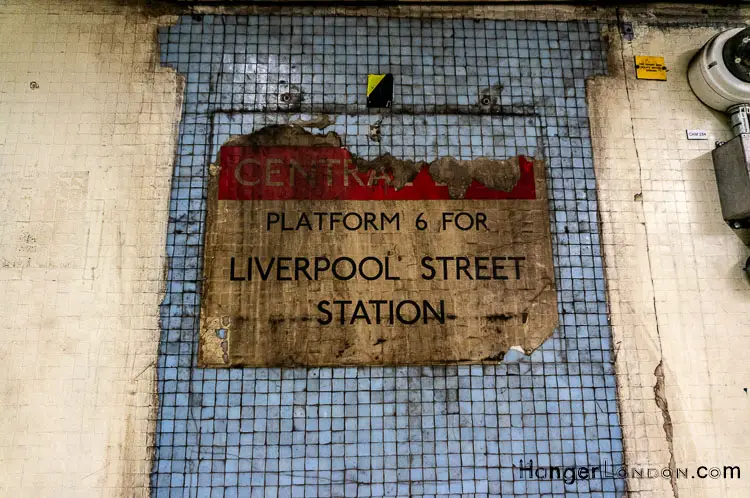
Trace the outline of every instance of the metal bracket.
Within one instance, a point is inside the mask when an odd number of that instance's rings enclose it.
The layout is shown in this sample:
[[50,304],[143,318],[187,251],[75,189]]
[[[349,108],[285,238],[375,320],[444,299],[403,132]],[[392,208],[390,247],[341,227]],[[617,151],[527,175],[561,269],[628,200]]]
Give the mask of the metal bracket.
[[620,22],[620,30],[622,35],[624,39],[628,41],[632,41],[634,37],[634,32],[632,23],[628,22]]

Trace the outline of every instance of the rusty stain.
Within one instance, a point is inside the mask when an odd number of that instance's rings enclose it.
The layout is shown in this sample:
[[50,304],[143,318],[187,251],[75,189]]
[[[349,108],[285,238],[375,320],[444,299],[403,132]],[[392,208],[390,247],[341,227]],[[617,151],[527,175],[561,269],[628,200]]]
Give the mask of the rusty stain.
[[225,364],[229,364],[228,347],[228,343],[227,339],[223,339],[220,344],[222,351],[222,358]]
[[[402,115],[418,117],[428,115],[452,115],[487,116],[529,118],[529,126],[535,126],[534,120],[541,116],[537,111],[537,107],[546,105],[543,100],[525,101],[517,97],[515,101],[506,105],[496,104],[482,105],[482,96],[477,96],[476,102],[468,105],[458,104],[412,105],[401,104],[389,115],[394,116]],[[209,112],[209,116],[224,115],[234,115],[281,112],[301,112],[301,104],[291,108],[281,101],[280,97],[284,92],[277,95],[277,102],[267,107],[222,107]],[[313,109],[306,112],[318,115],[350,115],[357,112],[348,104],[338,104],[327,103],[313,105]],[[301,125],[294,122],[288,124]]]
[[303,91],[298,85],[292,84],[285,84],[285,82],[280,82],[281,89],[278,95],[278,105],[281,111],[292,111],[299,110],[303,101],[305,100]]
[[505,351],[500,351],[494,355],[488,356],[484,358],[484,361],[489,362],[501,362],[505,355]]
[[371,125],[370,124],[368,135],[369,139],[375,142],[380,143],[382,137],[381,132],[382,118],[377,121]]
[[480,90],[479,95],[479,105],[481,108],[485,108],[491,112],[501,112],[502,108],[500,98],[504,87],[500,83]]

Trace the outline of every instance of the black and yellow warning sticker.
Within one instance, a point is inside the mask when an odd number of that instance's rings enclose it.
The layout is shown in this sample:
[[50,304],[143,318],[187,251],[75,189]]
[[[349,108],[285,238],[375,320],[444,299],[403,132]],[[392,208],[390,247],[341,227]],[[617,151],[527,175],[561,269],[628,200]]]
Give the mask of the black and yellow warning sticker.
[[667,81],[667,69],[664,57],[656,56],[635,56],[636,79],[641,79]]
[[393,91],[393,74],[368,74],[367,97],[367,108],[390,108],[392,103]]

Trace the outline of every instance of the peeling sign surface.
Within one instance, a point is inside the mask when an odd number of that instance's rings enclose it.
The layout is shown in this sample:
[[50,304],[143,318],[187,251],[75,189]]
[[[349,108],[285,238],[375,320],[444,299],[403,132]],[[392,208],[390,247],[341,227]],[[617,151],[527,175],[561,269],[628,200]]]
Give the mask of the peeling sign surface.
[[210,179],[202,304],[200,361],[204,366],[385,365],[499,361],[510,347],[520,344],[529,352],[550,336],[558,322],[543,162],[527,158],[458,160],[447,156],[431,162],[407,161],[385,155],[370,161],[350,155],[335,134],[315,135],[295,126],[272,126],[228,141],[221,149],[220,164]]

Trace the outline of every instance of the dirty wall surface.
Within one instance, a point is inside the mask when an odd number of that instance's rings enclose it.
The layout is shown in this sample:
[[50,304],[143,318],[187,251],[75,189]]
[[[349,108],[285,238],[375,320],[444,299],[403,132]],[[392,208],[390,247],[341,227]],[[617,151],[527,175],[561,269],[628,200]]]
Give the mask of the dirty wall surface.
[[[626,460],[630,468],[673,468],[673,479],[628,479],[628,491],[636,496],[723,497],[747,496],[749,489],[745,478],[723,478],[724,467],[750,468],[748,448],[747,348],[750,341],[750,286],[741,269],[750,253],[722,220],[711,152],[716,141],[732,138],[727,117],[704,106],[692,93],[685,77],[690,59],[714,35],[737,24],[719,18],[716,22],[685,26],[679,19],[669,26],[655,26],[641,16],[628,15],[623,20],[632,22],[632,37],[611,31],[610,76],[593,80],[588,90],[611,319],[617,354],[618,392],[623,428]],[[665,57],[668,81],[637,81],[633,62],[635,55],[659,55]],[[718,470],[721,477],[701,479],[694,473],[699,466]],[[685,130],[706,130],[708,140],[689,141]]]
[[[604,73],[604,49],[597,22],[536,22],[368,18],[364,17],[210,16],[189,18],[161,31],[162,62],[186,77],[185,101],[170,209],[168,290],[162,312],[163,331],[159,359],[160,407],[152,488],[157,497],[214,491],[229,496],[252,493],[286,496],[303,491],[308,496],[472,494],[534,495],[566,490],[563,482],[520,480],[511,466],[523,457],[547,466],[602,461],[621,464],[622,450],[615,395],[611,337],[607,323],[602,263],[599,250],[595,187],[585,101],[585,78]],[[208,167],[217,160],[220,146],[233,136],[249,134],[265,126],[312,118],[322,123],[322,132],[335,131],[352,153],[370,160],[387,152],[400,159],[432,161],[443,155],[465,160],[483,156],[504,159],[524,154],[546,160],[560,328],[528,357],[511,350],[500,364],[484,366],[200,369],[196,363],[201,263]],[[365,109],[364,83],[368,72],[395,74],[393,106],[389,112]],[[606,496],[624,488],[623,479],[580,481],[567,488],[585,496]],[[484,109],[476,105],[486,88],[497,88],[497,105]],[[380,143],[372,140],[369,126],[380,122]],[[291,92],[300,98],[279,98]]]
[[[178,100],[184,94],[174,73],[157,68],[156,26],[178,21],[104,2],[8,1],[0,9],[0,168],[5,175],[0,187],[0,321],[5,337],[0,378],[0,494],[12,496],[146,496],[150,470],[153,495],[234,495],[246,492],[288,495],[290,482],[307,495],[440,491],[538,495],[549,483],[511,482],[508,470],[520,454],[550,455],[550,462],[620,460],[620,422],[625,460],[631,467],[749,466],[746,452],[748,288],[738,271],[748,252],[722,223],[709,153],[713,140],[729,138],[727,122],[694,99],[683,76],[689,58],[712,34],[742,21],[743,10],[719,13],[668,6],[654,13],[620,9],[619,18],[633,22],[632,33],[607,28],[609,73],[589,84],[589,110],[584,109],[581,71],[570,81],[574,60],[549,59],[522,45],[519,28],[542,24],[488,21],[500,42],[474,44],[518,53],[496,73],[513,82],[501,94],[506,109],[523,102],[520,115],[478,115],[467,86],[454,96],[449,88],[400,91],[399,100],[412,106],[383,120],[383,145],[368,140],[375,117],[360,111],[360,82],[325,93],[319,80],[306,109],[271,108],[261,113],[266,93],[235,75],[269,66],[230,67],[242,38],[212,26],[221,18],[186,20],[161,32],[161,57],[193,81],[183,109]],[[529,359],[512,350],[499,365],[489,367],[193,370],[205,171],[222,141],[269,124],[298,121],[301,111],[332,117],[331,127],[370,159],[387,150],[402,157],[431,157],[422,136],[447,136],[435,154],[474,157],[482,134],[508,138],[501,148],[481,152],[501,157],[546,150],[562,328]],[[730,497],[747,495],[745,479],[629,479],[626,486],[633,496]],[[535,6],[492,8],[432,8],[433,15],[581,19],[616,18],[615,13]],[[600,296],[602,268],[597,253],[596,230],[581,223],[583,214],[597,220],[588,202],[597,187],[612,336],[611,345],[603,308],[595,319],[572,280],[585,275]],[[633,55],[665,55],[670,74],[667,83],[634,80]],[[592,26],[554,22],[545,43],[595,40]],[[527,54],[532,77],[565,65],[568,82],[527,85],[507,71],[521,71]],[[564,488],[579,495],[620,496],[624,482],[602,483],[603,492],[581,482]],[[171,263],[159,342],[158,304],[163,296],[164,234],[171,214],[167,244]],[[369,72],[370,56],[392,48],[390,35],[348,45],[377,43],[358,76]],[[463,21],[405,21],[431,24],[438,37],[448,38]],[[156,348],[160,348],[158,439],[154,439]],[[244,54],[281,55],[281,43],[247,47]],[[169,185],[180,112],[184,121],[172,190]],[[469,79],[469,65],[458,58],[445,76]],[[686,142],[687,125],[709,131],[709,141]],[[591,114],[596,187],[585,129],[585,114]],[[615,362],[620,419],[615,417],[611,362]],[[316,73],[335,55],[325,42]],[[603,65],[588,66],[587,76],[603,74]],[[213,112],[246,106],[255,113]],[[455,103],[450,111],[436,112],[436,103]],[[524,122],[528,111],[540,120],[531,127]],[[216,79],[228,67],[233,81]],[[465,49],[472,34],[463,34]]]
[[0,220],[0,414],[0,496],[147,496],[153,444],[156,343],[159,334],[158,311],[163,292],[165,225],[181,92],[175,73],[156,66],[156,21],[125,9],[71,1],[64,7],[54,3],[9,1],[0,6]]

